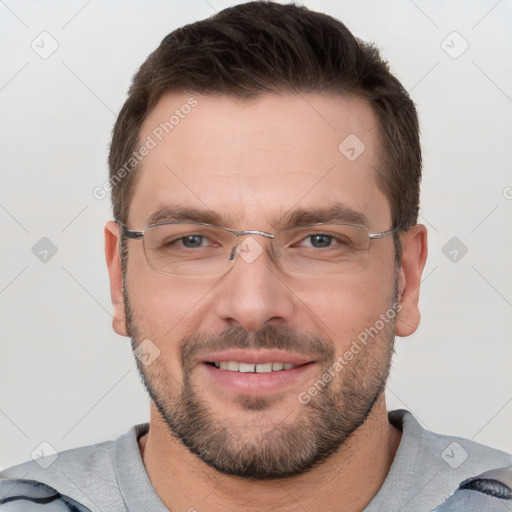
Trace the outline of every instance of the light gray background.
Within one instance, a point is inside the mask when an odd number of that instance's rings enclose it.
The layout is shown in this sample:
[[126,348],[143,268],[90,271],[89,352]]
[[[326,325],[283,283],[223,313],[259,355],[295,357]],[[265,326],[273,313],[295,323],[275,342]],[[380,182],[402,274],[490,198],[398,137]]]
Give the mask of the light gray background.
[[[132,425],[148,419],[147,398],[139,382],[128,341],[111,330],[111,307],[107,273],[103,252],[103,226],[110,217],[109,200],[95,200],[91,191],[107,179],[106,157],[110,131],[135,70],[166,34],[179,26],[210,15],[235,2],[215,0],[171,1],[52,1],[0,0],[0,40],[2,56],[0,78],[2,184],[0,192],[1,262],[0,270],[1,346],[0,371],[0,469],[29,458],[43,440],[58,450],[118,437]],[[417,104],[421,118],[425,159],[421,219],[429,229],[429,256],[421,292],[422,325],[413,337],[397,340],[397,352],[388,391],[389,408],[405,407],[413,411],[425,426],[439,432],[459,435],[512,452],[512,272],[512,176],[511,169],[512,95],[512,1],[307,1],[306,5],[336,16],[363,39],[375,41]],[[58,248],[57,254],[43,264],[31,250],[42,237],[48,237]],[[453,263],[441,250],[455,236],[469,251]],[[30,47],[33,40],[42,52],[52,47],[48,36],[38,36],[46,30],[60,47],[45,60]],[[464,48],[464,39],[470,47],[457,58],[452,58]]]

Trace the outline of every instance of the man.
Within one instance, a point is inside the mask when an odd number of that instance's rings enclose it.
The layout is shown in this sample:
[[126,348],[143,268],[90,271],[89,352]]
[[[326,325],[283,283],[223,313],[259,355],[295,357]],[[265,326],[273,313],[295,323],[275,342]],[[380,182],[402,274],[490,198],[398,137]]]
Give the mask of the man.
[[[361,43],[336,19],[295,6],[253,2],[224,10],[213,17],[172,32],[139,69],[115,125],[109,159],[114,218],[105,228],[105,243],[114,311],[114,329],[118,334],[131,337],[140,373],[151,398],[150,423],[136,426],[117,440],[63,452],[46,471],[32,461],[4,471],[0,510],[42,509],[108,511],[300,511],[430,511],[440,505],[467,479],[485,471],[501,471],[512,464],[511,455],[462,439],[441,436],[423,429],[409,411],[386,411],[384,392],[396,336],[410,336],[419,325],[419,286],[427,254],[426,228],[417,223],[421,161],[417,117],[413,103],[373,46]],[[499,495],[484,492],[486,485],[461,489],[491,499],[507,509],[507,482]]]

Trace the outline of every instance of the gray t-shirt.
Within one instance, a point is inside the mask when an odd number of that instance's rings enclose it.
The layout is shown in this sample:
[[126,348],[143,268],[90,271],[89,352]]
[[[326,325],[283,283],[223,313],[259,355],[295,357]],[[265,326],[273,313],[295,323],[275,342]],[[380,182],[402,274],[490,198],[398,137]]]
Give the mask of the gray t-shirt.
[[[389,412],[389,421],[403,432],[401,441],[388,475],[381,488],[364,512],[430,512],[453,494],[462,481],[488,470],[512,466],[512,455],[461,438],[439,435],[424,429],[409,411],[403,410]],[[0,473],[0,477],[36,480],[49,485],[70,499],[82,504],[93,512],[164,512],[168,511],[154,490],[147,474],[140,454],[137,439],[148,431],[148,423],[135,426],[116,440],[73,449],[59,453],[57,458],[45,469],[41,459],[20,464],[7,469]],[[191,503],[190,507],[202,510],[201,503]]]

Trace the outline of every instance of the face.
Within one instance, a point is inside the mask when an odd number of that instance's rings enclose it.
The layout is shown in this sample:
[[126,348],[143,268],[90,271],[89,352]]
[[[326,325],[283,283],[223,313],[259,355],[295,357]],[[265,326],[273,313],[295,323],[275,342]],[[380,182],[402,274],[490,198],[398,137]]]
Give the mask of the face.
[[[137,363],[153,402],[173,435],[205,462],[222,472],[248,478],[264,479],[295,475],[314,467],[336,451],[365,420],[384,389],[393,348],[398,279],[392,235],[372,242],[367,268],[356,273],[337,275],[285,273],[270,250],[270,239],[256,235],[251,236],[252,258],[236,257],[226,274],[216,277],[164,275],[148,267],[141,240],[126,240],[128,258],[124,282],[124,302],[127,330],[136,349],[145,339],[160,354],[149,364]],[[264,95],[251,100],[195,95],[196,105],[159,141],[154,132],[181,106],[191,102],[189,96],[174,94],[163,97],[144,122],[140,137],[142,143],[150,137],[158,142],[145,158],[132,198],[127,226],[141,232],[157,210],[189,211],[182,221],[213,222],[237,230],[258,230],[272,233],[294,222],[328,220],[333,211],[350,212],[351,218],[362,216],[371,234],[391,229],[391,205],[376,183],[381,154],[375,116],[367,102],[352,97],[328,95]]]

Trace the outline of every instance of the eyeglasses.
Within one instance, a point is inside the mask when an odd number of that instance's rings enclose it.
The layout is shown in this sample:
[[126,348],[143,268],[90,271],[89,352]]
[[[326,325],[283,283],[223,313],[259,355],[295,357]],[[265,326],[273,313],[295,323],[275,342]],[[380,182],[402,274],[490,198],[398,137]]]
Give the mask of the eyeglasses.
[[186,276],[219,276],[227,273],[239,256],[247,263],[255,261],[264,250],[264,246],[252,235],[262,236],[270,240],[269,254],[283,271],[294,274],[311,275],[332,275],[357,273],[365,269],[368,265],[371,241],[391,235],[397,228],[377,233],[370,233],[363,225],[326,223],[288,227],[272,233],[254,230],[237,231],[229,228],[203,223],[180,223],[168,222],[148,225],[143,231],[132,231],[120,222],[121,242],[126,238],[143,241],[143,247],[148,265],[156,272],[169,275]]

